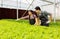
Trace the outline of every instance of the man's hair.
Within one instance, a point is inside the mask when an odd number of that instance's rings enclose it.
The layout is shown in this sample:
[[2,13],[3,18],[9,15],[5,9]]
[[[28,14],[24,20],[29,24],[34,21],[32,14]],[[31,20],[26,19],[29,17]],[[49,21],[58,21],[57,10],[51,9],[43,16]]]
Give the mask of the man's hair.
[[34,8],[37,10],[41,10],[42,9],[38,6]]

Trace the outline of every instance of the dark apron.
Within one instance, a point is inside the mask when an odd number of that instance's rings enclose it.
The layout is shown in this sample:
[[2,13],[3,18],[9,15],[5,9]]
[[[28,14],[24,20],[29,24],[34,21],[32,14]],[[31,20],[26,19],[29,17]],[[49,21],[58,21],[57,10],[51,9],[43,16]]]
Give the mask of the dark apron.
[[29,22],[32,26],[33,25],[35,24],[35,19],[30,19]]
[[30,15],[29,18],[29,23],[32,25],[36,24],[35,23],[35,18],[33,14],[34,19],[30,19]]

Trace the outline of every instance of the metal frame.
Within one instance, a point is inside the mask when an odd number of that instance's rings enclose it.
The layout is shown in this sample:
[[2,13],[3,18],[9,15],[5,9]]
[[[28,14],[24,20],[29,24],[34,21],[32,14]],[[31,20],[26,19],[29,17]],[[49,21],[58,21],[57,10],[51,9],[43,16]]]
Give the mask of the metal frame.
[[[49,1],[43,0],[41,1],[43,1],[51,3],[52,4],[47,4],[49,5],[54,4],[54,23],[56,23],[56,5],[59,3],[56,3],[56,0],[54,0],[54,3]],[[42,6],[47,6],[45,5],[44,5]]]
[[3,7],[3,0],[1,0],[1,7]]
[[49,2],[47,3],[52,3],[53,5],[53,2],[45,0],[41,0],[39,1]]
[[[54,24],[56,21],[56,16],[55,18],[56,14],[56,5],[59,4],[60,4],[60,2],[56,3],[56,0],[53,2],[46,0],[39,0],[42,1],[47,2],[51,4],[42,5],[42,6],[46,6],[54,4]],[[19,7],[18,6],[18,0],[17,1],[17,21],[18,19],[18,11]],[[3,7],[3,0],[1,0],[1,7]],[[29,3],[27,0],[26,1]],[[32,5],[32,4],[31,3],[31,5]]]

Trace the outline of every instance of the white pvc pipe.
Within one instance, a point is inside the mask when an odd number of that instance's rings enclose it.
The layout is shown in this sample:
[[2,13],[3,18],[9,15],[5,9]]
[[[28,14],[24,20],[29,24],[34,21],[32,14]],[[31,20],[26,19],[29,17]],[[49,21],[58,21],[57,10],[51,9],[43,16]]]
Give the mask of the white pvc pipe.
[[54,23],[56,23],[56,0],[54,0]]
[[17,1],[17,21],[18,19],[18,0]]

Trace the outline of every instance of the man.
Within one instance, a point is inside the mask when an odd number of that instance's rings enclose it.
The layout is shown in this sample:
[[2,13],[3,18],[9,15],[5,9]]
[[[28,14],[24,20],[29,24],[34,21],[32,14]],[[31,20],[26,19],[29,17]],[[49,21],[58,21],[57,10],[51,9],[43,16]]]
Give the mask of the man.
[[[42,11],[41,10],[39,6],[38,6],[34,8],[36,9],[35,10],[37,18],[36,20],[37,20],[36,24],[38,25],[41,24],[43,26],[49,26],[49,22],[50,23],[52,19],[52,15],[49,13],[45,11],[44,12]],[[50,18],[47,17],[50,16]],[[41,22],[41,23],[40,24],[40,22]]]

